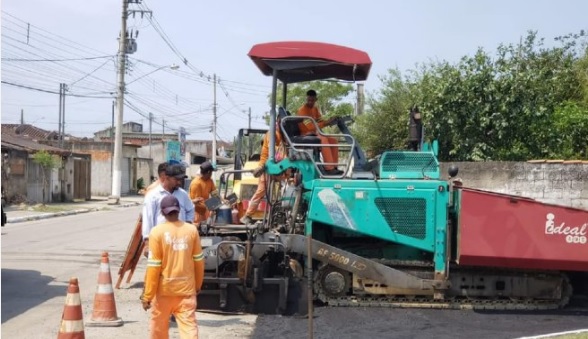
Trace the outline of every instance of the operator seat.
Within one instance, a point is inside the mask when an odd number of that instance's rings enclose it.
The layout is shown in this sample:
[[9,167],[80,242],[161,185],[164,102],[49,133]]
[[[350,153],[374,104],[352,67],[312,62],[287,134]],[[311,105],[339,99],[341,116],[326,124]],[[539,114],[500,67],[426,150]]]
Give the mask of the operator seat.
[[[320,144],[320,140],[317,136],[313,134],[305,135],[300,135],[299,121],[295,120],[285,120],[282,124],[283,133],[287,134],[293,144],[298,144],[297,148],[308,151],[312,152],[312,156],[315,161],[320,161],[320,147],[316,146],[310,146],[306,147],[300,145]],[[291,116],[291,112],[287,111],[282,107],[278,107],[278,117],[283,118],[289,116]]]

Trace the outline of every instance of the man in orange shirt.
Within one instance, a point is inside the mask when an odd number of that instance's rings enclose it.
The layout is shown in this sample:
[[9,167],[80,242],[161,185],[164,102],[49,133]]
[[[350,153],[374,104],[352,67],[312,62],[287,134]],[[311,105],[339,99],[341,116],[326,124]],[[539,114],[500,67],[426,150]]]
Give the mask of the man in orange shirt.
[[212,178],[212,172],[216,170],[210,161],[203,162],[200,167],[200,176],[191,181],[189,191],[189,195],[195,206],[195,214],[194,223],[197,225],[208,218],[209,212],[204,202],[212,196],[218,196],[218,192]]
[[141,298],[143,308],[147,310],[153,307],[150,324],[150,339],[169,339],[169,319],[171,314],[175,315],[181,339],[198,339],[198,329],[196,321],[196,296],[202,288],[204,273],[204,255],[202,250],[198,233],[194,226],[179,220],[180,204],[177,198],[172,195],[166,195],[161,202],[161,212],[165,217],[166,221],[151,230],[149,238],[149,255],[145,280],[144,291]]
[[[317,95],[316,91],[312,90],[307,91],[307,99],[305,104],[299,108],[297,115],[313,118],[317,123],[320,129],[326,126],[332,121],[330,120],[324,121],[318,108],[316,107]],[[339,175],[344,172],[336,168],[339,159],[338,152],[338,147],[334,146],[325,146],[320,148],[325,163],[332,163],[328,165],[324,165],[325,174],[332,175]],[[337,140],[332,137],[327,137],[319,134],[311,120],[305,119],[299,126],[301,135],[307,135],[312,134],[317,135],[323,145],[333,144],[337,144]]]

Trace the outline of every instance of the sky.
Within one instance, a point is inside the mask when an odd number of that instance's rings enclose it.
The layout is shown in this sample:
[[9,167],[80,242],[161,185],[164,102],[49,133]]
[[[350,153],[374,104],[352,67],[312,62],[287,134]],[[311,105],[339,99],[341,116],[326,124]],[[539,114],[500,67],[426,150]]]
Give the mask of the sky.
[[[377,95],[381,85],[380,78],[392,67],[406,72],[418,64],[434,60],[458,61],[463,55],[471,55],[480,47],[492,52],[501,43],[516,43],[530,30],[535,30],[551,45],[554,37],[588,28],[588,0],[536,1],[469,1],[459,0],[437,1],[328,0],[320,1],[228,1],[144,0],[141,5],[129,5],[133,9],[152,10],[152,21],[138,14],[128,19],[128,29],[137,32],[137,51],[129,56],[130,66],[126,75],[127,90],[124,120],[142,123],[146,132],[149,127],[148,113],[153,114],[153,133],[162,133],[164,119],[166,133],[183,127],[189,132],[187,139],[211,139],[213,87],[208,78],[215,74],[221,79],[217,91],[218,113],[218,138],[231,141],[238,130],[248,125],[247,110],[252,110],[252,127],[264,127],[263,113],[269,111],[268,96],[272,80],[262,75],[247,56],[252,46],[259,43],[290,40],[320,41],[342,45],[366,51],[373,63],[369,79],[364,83],[368,95]],[[2,81],[1,92],[1,123],[19,123],[22,109],[25,122],[50,130],[57,130],[59,114],[59,83],[68,84],[68,94],[65,104],[65,133],[90,137],[93,133],[111,125],[113,94],[116,88],[116,57],[121,20],[122,2],[113,0],[90,1],[42,0],[6,0],[1,3],[2,61],[1,65]],[[161,35],[174,45],[175,53]],[[180,65],[179,69],[173,70],[170,65]]]

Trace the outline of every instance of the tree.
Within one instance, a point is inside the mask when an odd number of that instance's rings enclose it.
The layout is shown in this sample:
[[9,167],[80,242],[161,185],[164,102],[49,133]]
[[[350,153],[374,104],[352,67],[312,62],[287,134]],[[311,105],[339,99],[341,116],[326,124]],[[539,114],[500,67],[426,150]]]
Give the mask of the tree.
[[42,170],[43,190],[42,195],[43,193],[43,200],[47,202],[46,195],[46,189],[49,190],[49,179],[50,173],[53,168],[57,167],[58,163],[57,159],[51,154],[44,150],[37,152],[33,155],[33,161],[41,166]]
[[406,143],[408,135],[408,115],[411,104],[409,96],[409,88],[402,78],[400,71],[396,69],[389,71],[387,75],[379,78],[382,82],[382,87],[375,97],[368,97],[367,104],[367,108],[365,114],[357,118],[357,124],[354,126],[353,131],[355,137],[364,150],[373,155],[381,153],[392,148],[403,148]]
[[559,46],[547,48],[535,32],[529,32],[520,44],[500,45],[493,55],[480,48],[473,56],[464,56],[458,63],[450,63],[446,61],[426,63],[408,72],[404,78],[395,70],[382,79],[383,88],[376,97],[369,100],[369,113],[362,121],[362,136],[368,147],[378,151],[403,145],[400,139],[405,135],[407,110],[412,105],[418,105],[423,115],[426,136],[430,139],[438,139],[440,145],[439,156],[441,160],[471,161],[486,160],[524,160],[532,158],[556,158],[574,155],[586,157],[584,118],[587,110],[588,65],[586,44],[577,45],[585,36],[584,32],[557,38]]

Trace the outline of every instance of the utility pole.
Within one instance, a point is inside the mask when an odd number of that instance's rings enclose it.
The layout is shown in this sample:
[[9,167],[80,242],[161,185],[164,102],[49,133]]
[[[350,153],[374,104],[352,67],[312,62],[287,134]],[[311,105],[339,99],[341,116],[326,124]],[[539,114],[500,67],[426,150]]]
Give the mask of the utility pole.
[[63,91],[63,85],[64,84],[60,83],[59,96],[59,112],[58,131],[58,143],[60,142],[61,136],[61,128],[62,110]]
[[115,102],[113,99],[112,104],[112,123],[110,133],[111,151],[111,173],[113,173],[113,163],[114,155],[113,157],[114,151],[114,134],[115,128],[114,124],[115,118]]
[[127,28],[128,0],[122,0],[122,11],[121,30],[119,40],[118,63],[118,75],[117,98],[117,114],[114,145],[114,154],[112,178],[112,186],[111,199],[114,204],[118,204],[121,196],[122,176],[122,131],[125,87],[124,78],[125,72]]
[[21,117],[20,124],[23,125],[24,125],[24,109],[21,109]]
[[357,100],[356,115],[362,115],[364,112],[364,84],[362,83],[358,83],[357,86]]
[[[249,145],[249,151],[248,156],[251,156],[253,153],[253,145],[252,140],[250,137],[248,141]],[[248,114],[248,129],[251,129],[251,107],[249,107]]]
[[149,158],[152,159],[152,127],[153,115],[150,111],[149,116]]
[[63,143],[65,131],[65,107],[66,93],[67,87],[65,83],[62,83],[63,88],[63,92],[62,107],[61,112],[62,116],[61,121],[61,131],[60,136],[61,134],[59,145],[60,148],[63,148]]
[[248,129],[251,129],[251,107],[249,107],[248,114]]
[[165,119],[162,119],[162,138],[161,136],[162,141],[164,140],[165,130]]
[[[216,141],[217,115],[217,96],[216,92],[217,78],[215,73],[213,76],[214,85],[213,83],[213,122],[212,131],[213,135],[212,144],[212,160],[213,166],[216,166],[217,157],[216,156],[217,145]],[[213,174],[214,176],[214,171]]]

